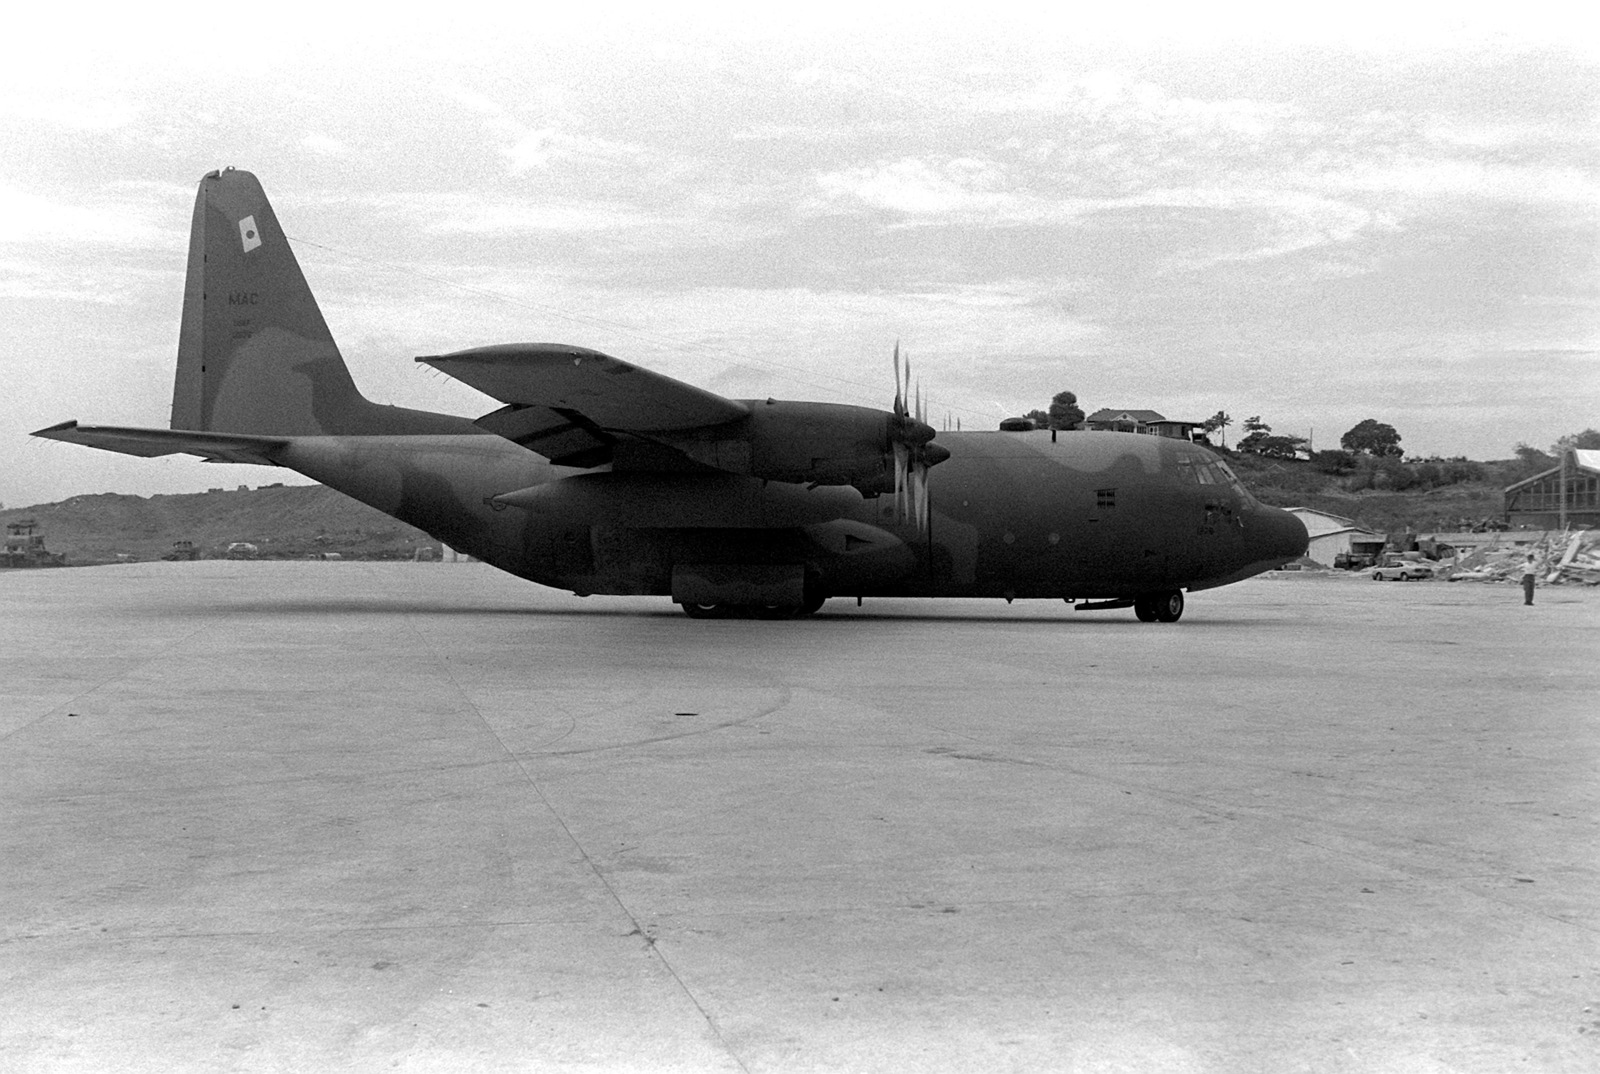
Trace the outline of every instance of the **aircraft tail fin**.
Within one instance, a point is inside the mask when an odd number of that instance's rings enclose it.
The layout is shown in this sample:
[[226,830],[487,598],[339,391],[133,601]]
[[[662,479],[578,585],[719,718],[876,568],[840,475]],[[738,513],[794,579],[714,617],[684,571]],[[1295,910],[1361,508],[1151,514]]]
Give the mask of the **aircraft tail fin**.
[[359,393],[259,182],[250,172],[229,169],[210,173],[201,180],[193,218],[171,419],[172,429],[280,436],[332,434],[364,430],[374,406]]

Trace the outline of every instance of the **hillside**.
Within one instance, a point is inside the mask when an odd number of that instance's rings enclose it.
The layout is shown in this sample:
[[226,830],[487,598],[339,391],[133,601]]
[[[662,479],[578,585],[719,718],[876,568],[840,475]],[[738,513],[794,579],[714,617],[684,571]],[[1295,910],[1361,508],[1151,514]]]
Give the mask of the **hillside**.
[[1511,463],[1478,464],[1487,479],[1397,491],[1367,488],[1351,491],[1352,478],[1325,474],[1309,461],[1276,459],[1227,452],[1228,463],[1259,500],[1277,507],[1307,507],[1345,517],[1374,532],[1451,532],[1464,529],[1481,520],[1503,518],[1504,487],[1526,475],[1511,471]]
[[34,518],[50,552],[65,552],[71,565],[113,562],[121,555],[140,560],[160,559],[180,540],[191,541],[203,558],[222,558],[231,542],[256,544],[259,558],[300,558],[329,551],[348,558],[411,558],[418,547],[439,545],[425,534],[324,486],[279,486],[179,495],[140,496],[117,494],[83,495],[57,503],[0,511],[0,523]]

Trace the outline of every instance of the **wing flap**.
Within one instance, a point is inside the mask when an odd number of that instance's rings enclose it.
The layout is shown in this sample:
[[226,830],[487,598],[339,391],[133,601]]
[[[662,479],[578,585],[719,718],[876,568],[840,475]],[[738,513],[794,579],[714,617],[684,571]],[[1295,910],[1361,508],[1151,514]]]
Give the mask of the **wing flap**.
[[747,416],[750,410],[741,403],[586,348],[557,344],[536,343],[495,345],[417,359],[505,403],[576,415],[602,430],[642,433],[680,431],[724,424]]
[[547,407],[510,405],[477,419],[476,425],[542,455],[558,466],[591,467],[609,461],[617,438],[573,412],[564,413]]
[[278,465],[274,454],[288,442],[280,437],[181,430],[106,426],[81,426],[74,420],[33,432],[34,436],[92,447],[140,457],[155,457],[179,453],[193,454],[214,462]]

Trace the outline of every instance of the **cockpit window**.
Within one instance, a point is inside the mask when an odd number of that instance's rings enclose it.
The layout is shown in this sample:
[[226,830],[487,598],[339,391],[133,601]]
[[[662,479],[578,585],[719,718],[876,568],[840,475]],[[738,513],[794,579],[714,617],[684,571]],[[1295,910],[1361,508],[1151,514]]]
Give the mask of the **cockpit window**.
[[1219,460],[1210,460],[1185,454],[1177,456],[1178,471],[1180,478],[1186,482],[1204,485],[1224,485],[1236,480],[1228,469]]
[[1180,479],[1187,482],[1207,486],[1223,486],[1231,488],[1247,499],[1252,499],[1248,491],[1230,468],[1220,458],[1181,454],[1176,459]]

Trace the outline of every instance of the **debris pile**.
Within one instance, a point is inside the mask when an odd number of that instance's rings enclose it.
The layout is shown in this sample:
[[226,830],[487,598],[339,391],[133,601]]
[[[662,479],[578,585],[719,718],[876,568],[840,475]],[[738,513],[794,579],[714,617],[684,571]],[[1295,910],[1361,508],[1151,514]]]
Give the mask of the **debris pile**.
[[1449,581],[1520,582],[1527,554],[1532,551],[1540,580],[1545,584],[1567,584],[1600,585],[1600,530],[1584,530],[1571,533],[1550,534],[1533,543],[1524,545],[1494,543],[1458,558],[1449,575]]
[[12,568],[23,568],[65,566],[66,560],[65,553],[52,553],[46,550],[43,536],[36,532],[39,527],[35,519],[29,518],[7,523],[4,544],[0,548],[0,566]]

